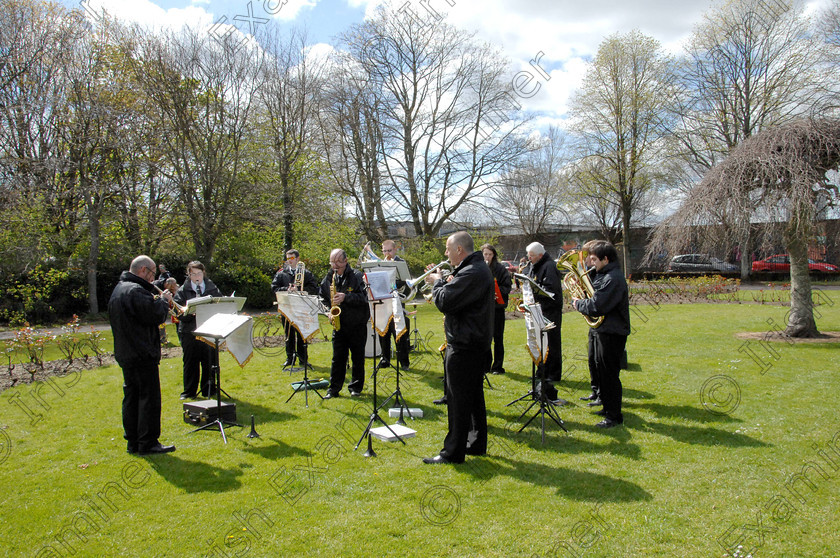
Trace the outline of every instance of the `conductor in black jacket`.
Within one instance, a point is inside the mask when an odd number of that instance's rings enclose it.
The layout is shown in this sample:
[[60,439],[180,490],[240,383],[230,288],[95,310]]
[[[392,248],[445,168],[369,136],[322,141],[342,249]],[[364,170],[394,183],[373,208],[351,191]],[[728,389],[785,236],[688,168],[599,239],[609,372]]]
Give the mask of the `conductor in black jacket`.
[[494,291],[495,303],[493,327],[493,353],[488,352],[488,362],[487,369],[494,374],[504,374],[504,346],[505,312],[509,299],[512,283],[510,273],[498,260],[498,255],[494,245],[484,244],[481,249],[485,261],[493,274],[495,282]]
[[[331,366],[330,387],[324,397],[326,399],[337,397],[345,382],[348,352],[352,363],[352,380],[348,386],[350,395],[356,397],[360,395],[364,384],[365,347],[367,332],[366,324],[371,316],[362,273],[353,269],[348,263],[346,251],[339,249],[333,249],[330,255],[330,270],[322,282],[320,293],[326,307],[338,306],[341,311],[339,318],[340,329],[332,331],[333,356]],[[335,297],[330,301],[330,293],[333,281],[335,276]]]
[[483,386],[486,358],[491,343],[494,307],[494,295],[493,276],[480,251],[474,251],[473,238],[462,230],[450,236],[446,243],[446,255],[454,269],[452,274],[444,278],[438,273],[430,274],[426,280],[433,284],[432,298],[436,306],[445,315],[444,324],[446,339],[446,396],[449,429],[439,455],[423,459],[424,463],[463,463],[466,455],[485,455],[487,445],[487,425]]
[[607,242],[597,243],[592,249],[590,261],[594,264],[595,272],[592,282],[594,293],[593,298],[581,299],[573,298],[573,306],[581,313],[591,317],[604,316],[604,320],[598,328],[589,329],[590,345],[592,352],[591,358],[597,378],[603,409],[597,413],[605,418],[595,426],[609,428],[623,423],[623,416],[621,411],[622,387],[619,375],[627,337],[630,333],[629,296],[627,284],[618,261],[617,251],[613,245]]
[[[201,341],[197,340],[193,333],[197,327],[195,314],[180,316],[177,331],[183,354],[183,382],[184,388],[179,399],[195,398],[200,385],[201,396],[212,397],[213,373],[212,375],[213,348]],[[205,276],[205,266],[199,261],[191,261],[187,266],[187,278],[176,293],[174,299],[181,306],[186,305],[187,301],[202,296],[220,297],[221,293],[214,283]]]
[[[295,291],[297,287],[295,280],[297,267],[300,260],[299,252],[291,248],[286,254],[286,265],[277,272],[272,281],[272,291]],[[286,352],[287,358],[283,366],[293,366],[296,354],[301,366],[308,366],[308,355],[307,346],[297,329],[288,324],[284,316],[281,320],[287,333],[286,346]],[[316,296],[319,292],[319,285],[313,273],[306,268],[303,277],[303,289],[308,294]]]
[[154,261],[148,256],[140,255],[131,262],[129,270],[122,273],[108,303],[109,317],[114,340],[114,355],[123,372],[124,382],[123,388],[122,417],[128,453],[152,454],[175,451],[175,446],[164,446],[159,443],[160,429],[161,403],[159,368],[161,356],[159,326],[168,315],[172,294],[166,291],[159,298],[155,298],[152,283],[156,269]]

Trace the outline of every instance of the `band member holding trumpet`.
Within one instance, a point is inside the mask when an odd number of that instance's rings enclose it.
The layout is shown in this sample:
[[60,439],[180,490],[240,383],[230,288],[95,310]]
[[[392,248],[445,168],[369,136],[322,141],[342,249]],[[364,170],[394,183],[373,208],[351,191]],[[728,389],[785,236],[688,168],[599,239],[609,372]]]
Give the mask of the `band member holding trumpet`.
[[627,337],[630,333],[629,296],[627,284],[619,264],[617,252],[612,243],[602,242],[592,246],[590,262],[594,265],[594,277],[591,281],[594,292],[591,298],[579,298],[574,294],[572,300],[575,309],[586,316],[591,317],[604,316],[603,321],[595,327],[590,328],[590,345],[592,352],[589,359],[593,362],[603,408],[597,414],[605,418],[595,426],[609,428],[623,423],[623,416],[621,411],[622,385],[619,377],[622,358],[626,344]]
[[426,275],[426,282],[433,284],[432,299],[445,318],[446,352],[445,356],[448,429],[441,451],[437,456],[422,459],[426,464],[463,463],[466,455],[485,455],[487,445],[487,423],[483,387],[486,358],[491,343],[495,302],[493,276],[480,251],[475,251],[472,237],[464,230],[450,236],[446,243],[446,255],[454,269],[451,275],[444,278],[439,272]]
[[[196,321],[196,315],[180,316],[177,331],[183,354],[183,380],[184,388],[179,399],[195,398],[200,385],[201,396],[211,397],[213,377],[211,370],[213,358],[212,348],[207,344],[197,340],[193,334],[197,326]],[[214,283],[205,276],[205,266],[199,261],[191,261],[186,267],[187,278],[176,293],[174,299],[177,304],[184,306],[188,300],[202,296],[208,296],[220,297],[221,293]]]
[[370,311],[364,286],[363,274],[355,270],[349,265],[346,252],[341,249],[333,249],[330,255],[330,269],[320,286],[320,294],[326,306],[330,308],[330,320],[333,326],[333,356],[331,366],[330,386],[324,397],[326,399],[337,397],[345,382],[348,354],[352,362],[352,380],[348,387],[351,396],[359,397],[364,384],[365,374],[364,370],[367,329],[366,325],[370,317]]
[[[277,272],[272,281],[272,291],[297,291],[302,283],[302,290],[311,295],[317,295],[319,291],[319,285],[312,272],[300,266],[300,254],[296,249],[291,249],[286,252],[286,265]],[[283,366],[294,366],[295,354],[302,367],[308,365],[308,355],[307,346],[297,329],[291,326],[284,317],[280,317],[286,332],[286,352],[287,358]]]
[[152,283],[156,269],[155,262],[147,255],[139,255],[131,262],[129,270],[122,273],[108,303],[110,322],[114,340],[114,356],[122,370],[124,379],[122,409],[122,418],[128,453],[153,454],[175,451],[175,447],[171,445],[164,446],[159,441],[160,432],[161,402],[159,368],[161,350],[158,325],[166,320],[172,295],[166,290],[157,298]]
[[[408,370],[410,366],[409,357],[410,346],[409,337],[407,333],[410,329],[410,325],[408,317],[406,315],[406,333],[402,335],[396,343],[396,348],[397,356],[400,366],[404,370]],[[391,322],[387,334],[379,337],[380,347],[382,351],[382,357],[380,362],[380,366],[390,366],[391,352],[391,338],[395,333],[395,328],[393,322]],[[396,255],[396,243],[392,240],[385,240],[382,244],[383,259],[386,261],[404,261],[402,258]],[[409,290],[405,281],[397,280],[396,283],[397,290],[402,292]]]

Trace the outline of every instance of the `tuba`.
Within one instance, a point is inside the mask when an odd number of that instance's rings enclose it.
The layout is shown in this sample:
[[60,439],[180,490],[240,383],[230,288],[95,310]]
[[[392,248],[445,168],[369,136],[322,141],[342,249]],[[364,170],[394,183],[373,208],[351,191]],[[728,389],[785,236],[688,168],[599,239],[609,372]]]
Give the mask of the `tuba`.
[[[562,280],[563,286],[571,293],[574,298],[583,299],[593,298],[595,290],[588,275],[591,270],[586,270],[584,262],[588,254],[586,251],[572,250],[562,255],[558,260],[556,266],[559,271],[568,271]],[[582,314],[588,325],[592,328],[598,328],[604,320],[604,316],[593,318],[586,315]]]
[[330,289],[330,300],[331,306],[329,310],[329,320],[335,331],[340,331],[340,320],[341,308],[333,302],[336,292],[336,279],[335,272],[333,272],[332,282]]

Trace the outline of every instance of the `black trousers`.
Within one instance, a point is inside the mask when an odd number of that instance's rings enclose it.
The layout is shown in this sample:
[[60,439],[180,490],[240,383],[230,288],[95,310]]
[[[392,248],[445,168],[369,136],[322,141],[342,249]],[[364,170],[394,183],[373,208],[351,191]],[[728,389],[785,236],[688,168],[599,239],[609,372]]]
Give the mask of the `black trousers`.
[[453,462],[460,463],[465,460],[468,438],[475,438],[469,449],[478,453],[485,453],[487,445],[487,423],[483,384],[484,370],[483,365],[487,350],[455,348],[448,346],[446,350],[446,390],[448,421],[448,430],[440,455]]
[[588,336],[588,345],[587,349],[588,359],[588,364],[590,376],[590,382],[592,393],[600,398],[600,390],[594,354],[595,351],[594,346],[594,341],[595,329],[590,328]]
[[307,347],[302,337],[296,328],[295,328],[287,321],[285,317],[281,317],[281,322],[283,323],[286,334],[286,341],[285,346],[287,359],[292,359],[296,354],[300,363],[303,364],[307,363],[308,357]]
[[494,314],[493,345],[492,350],[488,352],[487,370],[500,372],[504,372],[504,341],[505,319],[505,307],[500,308],[496,308]]
[[124,380],[124,396],[122,404],[122,418],[124,429],[124,436],[127,441],[128,449],[132,451],[144,451],[159,443],[161,410],[161,398],[158,362],[151,362],[147,364],[122,368]]
[[348,386],[348,390],[360,392],[364,386],[365,374],[364,368],[365,362],[365,349],[367,333],[367,328],[364,324],[354,325],[341,324],[340,331],[333,331],[333,354],[331,366],[330,391],[335,394],[339,393],[343,386],[345,381],[348,356],[350,356],[352,364],[352,379]]
[[203,342],[196,339],[192,332],[179,332],[179,338],[183,353],[183,378],[184,390],[181,394],[190,397],[195,396],[200,388],[201,395],[206,397],[210,395],[213,379],[212,368],[214,348]]
[[561,333],[562,311],[554,311],[548,312],[544,311],[544,316],[546,320],[554,323],[555,327],[547,331],[548,353],[546,363],[546,379],[550,381],[560,381],[562,376],[562,340]]
[[605,417],[618,422],[623,422],[623,416],[621,411],[622,391],[622,386],[619,375],[627,337],[623,335],[608,334],[595,331],[591,336],[595,368]]
[[[401,365],[409,365],[410,340],[410,320],[406,317],[406,331],[396,343],[397,358]],[[388,333],[384,336],[379,336],[379,341],[383,360],[391,361],[391,340],[395,333],[395,327],[392,321],[389,325]]]

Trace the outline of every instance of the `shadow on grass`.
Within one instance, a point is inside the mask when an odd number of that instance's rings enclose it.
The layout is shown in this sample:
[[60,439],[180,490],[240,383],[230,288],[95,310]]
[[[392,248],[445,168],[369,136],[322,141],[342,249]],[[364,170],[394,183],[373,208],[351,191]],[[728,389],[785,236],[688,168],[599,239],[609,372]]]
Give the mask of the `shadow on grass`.
[[[732,433],[717,428],[679,425],[670,423],[648,422],[638,417],[634,417],[632,427],[669,437],[679,442],[698,445],[736,447],[770,447],[770,444],[739,433]],[[625,412],[625,424],[627,424],[627,416]]]
[[170,453],[157,456],[147,459],[152,468],[166,481],[188,493],[215,492],[224,492],[236,490],[242,486],[239,478],[244,472],[239,468],[225,469],[198,461],[189,461]]
[[468,461],[464,471],[482,481],[486,481],[495,476],[505,475],[532,485],[556,487],[556,495],[572,500],[604,502],[626,502],[649,501],[653,499],[652,495],[637,484],[600,474],[518,460],[503,456],[492,456],[488,458],[478,458]]
[[308,455],[310,452],[304,449],[289,445],[275,438],[270,438],[266,439],[259,439],[268,441],[261,441],[243,442],[243,446],[242,451],[254,454],[270,460],[274,460],[299,455]]
[[[247,401],[233,399],[229,401],[236,405],[237,415],[238,420],[244,425],[250,427],[250,416],[254,415],[257,424],[263,424],[271,422],[280,422],[299,419],[296,415],[282,411],[274,410],[264,406],[251,403]],[[301,392],[300,397],[304,397]],[[316,395],[312,394],[316,399]]]
[[687,405],[666,405],[650,403],[643,403],[623,402],[623,407],[650,411],[660,418],[684,419],[702,423],[716,422],[723,423],[740,423],[744,422],[727,414],[714,414],[701,408]]

